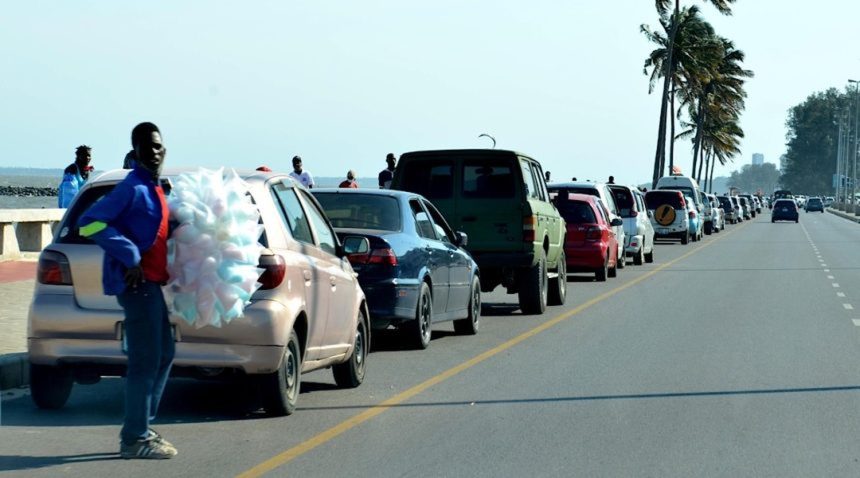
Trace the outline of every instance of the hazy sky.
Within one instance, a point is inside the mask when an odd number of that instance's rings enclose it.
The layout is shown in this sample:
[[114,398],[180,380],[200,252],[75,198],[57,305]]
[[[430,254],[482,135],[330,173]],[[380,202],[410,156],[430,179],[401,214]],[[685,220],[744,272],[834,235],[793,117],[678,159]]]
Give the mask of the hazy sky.
[[[287,170],[291,156],[301,154],[307,169],[318,176],[341,176],[352,167],[362,176],[373,176],[384,167],[385,153],[433,148],[488,147],[480,132],[495,135],[499,148],[520,150],[535,157],[558,178],[602,179],[613,173],[620,183],[649,181],[656,141],[659,97],[649,93],[641,64],[652,47],[638,30],[642,22],[658,27],[653,0],[583,1],[303,1],[242,2],[192,1],[32,1],[5,2],[0,21],[0,93],[2,166],[63,167],[72,161],[75,145],[91,144],[96,169],[118,168],[129,147],[129,131],[138,121],[153,121],[161,127],[168,150],[167,165],[255,167],[262,164]],[[732,17],[723,17],[705,3],[682,0],[682,5],[701,4],[706,19],[747,54],[746,67],[755,71],[742,123],[746,136],[741,157],[717,174],[726,174],[759,152],[775,164],[784,151],[786,110],[814,91],[846,84],[847,78],[860,78],[860,3],[847,0],[792,1],[738,0]],[[691,154],[688,140],[678,143],[678,161],[687,173]]]

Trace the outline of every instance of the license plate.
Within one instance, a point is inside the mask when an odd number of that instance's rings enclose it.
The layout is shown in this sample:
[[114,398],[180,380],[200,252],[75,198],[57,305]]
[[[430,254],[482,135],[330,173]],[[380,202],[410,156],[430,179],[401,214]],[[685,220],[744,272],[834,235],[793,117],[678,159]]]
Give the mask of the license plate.
[[664,235],[669,233],[669,230],[665,228],[659,228],[658,231],[659,234]]
[[786,208],[782,208],[781,210],[782,212],[786,212],[789,210]]

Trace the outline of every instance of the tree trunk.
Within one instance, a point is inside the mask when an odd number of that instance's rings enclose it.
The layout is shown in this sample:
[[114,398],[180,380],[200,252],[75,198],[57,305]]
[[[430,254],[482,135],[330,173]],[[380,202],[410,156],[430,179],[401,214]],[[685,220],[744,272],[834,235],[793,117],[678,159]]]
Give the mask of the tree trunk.
[[709,192],[714,193],[713,183],[715,166],[716,162],[716,158],[713,158],[713,153],[709,153],[712,155],[711,169],[710,173],[709,186]]
[[707,92],[699,99],[696,123],[696,133],[694,141],[693,169],[696,169],[696,159],[699,155],[703,138],[703,126],[705,118],[705,109],[704,105],[707,100]]
[[666,118],[669,99],[669,89],[670,79],[673,75],[673,59],[674,43],[678,28],[679,12],[678,5],[676,5],[676,12],[672,19],[672,27],[670,36],[664,75],[664,82],[661,100],[661,104],[660,121],[658,131],[658,141],[655,155],[652,188],[656,188],[657,181],[662,177],[665,167],[665,152]]
[[674,153],[676,116],[675,105],[675,85],[674,78],[672,78],[670,87],[671,121],[670,146],[669,155],[669,172],[671,175],[674,165]]
[[699,166],[698,173],[696,176],[696,180],[697,182],[701,182],[702,174],[702,170],[705,163],[705,156],[703,148],[701,151],[701,156],[699,162]]

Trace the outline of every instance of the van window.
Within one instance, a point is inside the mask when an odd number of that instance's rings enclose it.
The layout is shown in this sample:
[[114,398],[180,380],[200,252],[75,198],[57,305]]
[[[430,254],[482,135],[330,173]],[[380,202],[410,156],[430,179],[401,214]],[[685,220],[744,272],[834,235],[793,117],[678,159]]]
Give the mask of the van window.
[[294,239],[305,244],[314,245],[313,237],[312,236],[308,219],[302,206],[293,188],[289,188],[281,184],[275,184],[272,190],[278,204],[282,219],[291,233]]
[[524,183],[525,191],[524,193],[527,198],[534,199],[538,199],[540,198],[534,179],[532,175],[531,170],[527,161],[521,159],[519,160]]
[[405,168],[401,175],[403,179],[399,189],[420,194],[429,199],[445,199],[453,197],[453,162],[448,160],[429,160],[427,161],[410,161],[398,168]]
[[657,189],[664,190],[672,190],[681,191],[684,195],[692,198],[696,197],[695,191],[690,187],[675,185],[670,186],[664,186]]
[[613,198],[620,213],[619,215],[624,218],[634,217],[634,212],[636,210],[632,193],[627,189],[623,187],[610,187]]
[[416,228],[419,236],[428,239],[436,240],[437,239],[432,222],[427,212],[423,208],[417,199],[413,199],[408,202],[416,222]]
[[547,201],[548,194],[546,190],[544,176],[539,164],[535,163],[530,163],[533,179],[536,186],[537,193],[539,199],[543,201]]
[[676,209],[681,209],[681,199],[678,194],[678,192],[673,190],[674,191],[650,191],[645,194],[645,201],[648,209],[654,210],[667,203]]
[[509,161],[496,160],[492,161],[468,161],[464,164],[463,171],[462,188],[464,197],[477,198],[511,198],[515,196],[515,179],[514,172]]

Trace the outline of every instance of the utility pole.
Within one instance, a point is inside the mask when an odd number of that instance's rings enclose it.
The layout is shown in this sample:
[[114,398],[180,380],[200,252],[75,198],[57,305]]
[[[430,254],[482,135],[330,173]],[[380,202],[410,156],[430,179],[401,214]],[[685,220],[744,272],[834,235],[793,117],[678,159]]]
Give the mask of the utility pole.
[[838,119],[838,130],[837,153],[837,164],[835,176],[836,180],[835,205],[837,209],[841,209],[841,198],[840,193],[842,190],[842,170],[843,160],[842,153],[843,131],[843,126],[842,115],[840,112]]
[[857,177],[857,164],[858,142],[860,139],[860,134],[857,133],[860,131],[860,81],[849,79],[849,83],[854,83],[855,85],[854,95],[855,99],[855,106],[854,111],[855,115],[854,130],[854,140],[853,145],[850,150],[850,155],[849,157],[852,164],[851,200],[852,206],[852,212],[856,215],[860,215],[860,210],[857,206],[855,198]]

